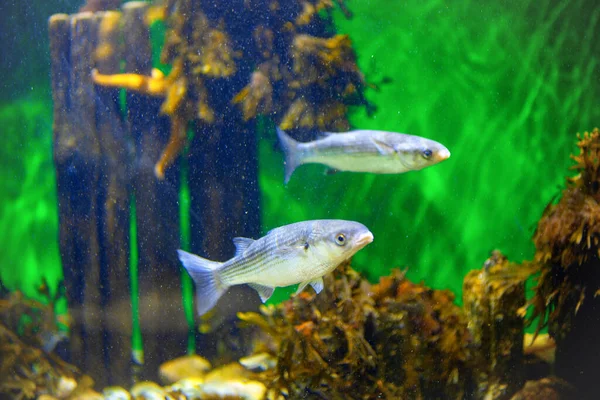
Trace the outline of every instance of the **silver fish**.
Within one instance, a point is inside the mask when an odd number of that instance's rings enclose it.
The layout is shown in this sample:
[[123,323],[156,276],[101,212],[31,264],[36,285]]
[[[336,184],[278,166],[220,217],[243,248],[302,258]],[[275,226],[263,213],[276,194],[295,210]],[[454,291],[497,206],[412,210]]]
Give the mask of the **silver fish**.
[[294,170],[301,164],[316,163],[324,164],[336,170],[342,171],[365,172],[383,174],[397,174],[413,170],[419,170],[428,166],[436,164],[450,157],[450,152],[446,147],[435,141],[416,136],[390,132],[370,130],[356,130],[344,133],[323,133],[323,138],[304,143],[299,142],[293,139],[282,130],[277,128],[278,136],[285,154],[285,183],[287,184]]
[[340,220],[311,220],[292,224],[273,229],[263,237],[256,240],[239,237],[233,239],[236,249],[235,256],[226,262],[217,262],[208,260],[182,250],[178,250],[180,260],[196,284],[197,313],[202,315],[209,311],[228,288],[234,285],[247,284],[258,292],[263,303],[268,300],[276,287],[282,287],[300,283],[297,294],[310,284],[317,294],[323,289],[322,276],[334,270],[339,264],[348,259],[373,240],[373,235],[365,226],[357,222]]

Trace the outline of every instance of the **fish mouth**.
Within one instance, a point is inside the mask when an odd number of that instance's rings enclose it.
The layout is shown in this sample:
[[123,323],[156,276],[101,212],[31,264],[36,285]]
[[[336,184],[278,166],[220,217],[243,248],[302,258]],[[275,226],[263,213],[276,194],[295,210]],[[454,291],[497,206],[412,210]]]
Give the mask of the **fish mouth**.
[[443,161],[449,158],[450,158],[451,153],[450,152],[447,148],[445,148],[436,152],[436,157],[438,161]]
[[367,245],[372,242],[374,238],[373,234],[369,231],[369,232],[364,233],[359,236],[356,241],[356,245],[359,249]]

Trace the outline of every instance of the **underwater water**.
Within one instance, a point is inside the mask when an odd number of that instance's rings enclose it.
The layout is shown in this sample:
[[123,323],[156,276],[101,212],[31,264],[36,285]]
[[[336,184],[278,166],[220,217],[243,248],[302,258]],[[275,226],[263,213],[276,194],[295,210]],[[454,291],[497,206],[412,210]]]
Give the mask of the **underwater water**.
[[[371,115],[362,107],[350,107],[348,117],[352,128],[391,131],[426,137],[444,144],[452,154],[448,160],[422,170],[393,175],[342,172],[326,175],[324,165],[311,164],[299,166],[286,186],[284,182],[284,159],[272,121],[263,116],[250,121],[256,136],[256,157],[260,214],[249,217],[255,239],[280,226],[312,219],[341,219],[362,222],[373,234],[375,240],[352,258],[352,267],[373,283],[396,268],[407,269],[406,278],[435,289],[448,289],[456,295],[454,302],[461,305],[463,281],[469,271],[480,268],[495,248],[517,263],[534,258],[532,237],[546,205],[560,194],[572,163],[568,155],[576,151],[575,133],[593,130],[600,122],[600,8],[591,0],[478,2],[358,0],[343,3],[353,14],[349,19],[339,6],[332,9],[335,31],[349,35],[357,64],[369,84],[364,95],[377,109]],[[44,301],[37,288],[45,281],[55,293],[64,275],[59,246],[59,214],[56,165],[53,161],[53,117],[47,20],[53,13],[76,13],[82,2],[59,0],[23,4],[9,0],[0,5],[3,48],[0,88],[0,127],[4,140],[0,150],[0,244],[0,282],[10,291],[20,290],[28,297]],[[168,190],[177,201],[176,236],[182,249],[190,250],[192,231],[205,220],[189,207],[198,186],[167,182]],[[130,231],[131,302],[136,316],[138,288],[137,259],[145,257],[134,217]],[[191,331],[186,349],[195,348],[191,281],[181,269],[185,313]],[[152,27],[155,67],[166,27]],[[278,288],[269,302],[274,305],[289,298],[297,287]],[[133,348],[142,349],[142,338],[134,318]],[[182,160],[182,182],[197,158]],[[63,297],[57,307],[63,313],[67,303]],[[166,258],[177,256],[175,246]],[[236,179],[236,170],[230,170],[231,179]],[[178,281],[175,296],[181,298]],[[196,132],[191,140],[202,140]],[[233,246],[225,247],[233,257]]]
[[[448,145],[453,158],[433,168],[396,176],[344,174],[322,177],[323,167],[301,166],[287,189],[283,184],[282,155],[272,146],[276,133],[265,134],[260,146],[263,232],[282,223],[312,218],[341,218],[368,221],[377,238],[367,254],[357,254],[356,264],[365,268],[372,279],[387,272],[392,266],[409,267],[409,276],[416,280],[425,279],[429,285],[459,292],[465,271],[478,267],[492,249],[499,248],[517,262],[532,255],[531,235],[546,203],[559,192],[573,147],[573,133],[592,128],[597,117],[597,45],[592,36],[598,30],[594,12],[586,12],[587,2],[554,2],[538,9],[521,2],[485,6],[465,3],[454,8],[435,0],[424,5],[409,3],[387,9],[372,2],[352,4],[354,19],[335,13],[339,31],[351,35],[362,71],[375,83],[389,77],[391,81],[366,94],[379,107],[373,118],[359,112],[350,115],[354,127],[404,132],[432,138]],[[51,126],[48,48],[38,52],[25,47],[26,33],[40,38],[40,43],[48,43],[44,36],[46,16],[33,7],[27,9],[11,8],[8,2],[6,30],[18,25],[17,13],[30,13],[37,23],[7,36],[14,44],[14,56],[9,51],[3,68],[2,119],[7,139],[1,153],[5,164],[3,184],[3,244],[16,252],[3,252],[2,266],[20,264],[22,269],[3,268],[3,281],[11,288],[19,287],[32,296],[31,285],[47,274],[51,282],[59,278],[60,264],[56,250],[56,224],[53,174],[51,166]],[[52,7],[44,5],[55,12],[75,9],[77,5],[58,2]],[[36,182],[35,189],[28,189],[22,184],[25,174]]]
[[[442,164],[421,171],[392,176],[338,174],[324,179],[320,166],[301,167],[287,188],[281,185],[281,176],[261,175],[263,194],[263,221],[267,227],[274,227],[283,215],[291,215],[295,221],[317,216],[330,218],[347,218],[368,222],[376,237],[368,252],[358,253],[354,263],[372,279],[385,274],[393,267],[409,267],[408,276],[437,288],[448,288],[460,295],[463,276],[471,269],[479,267],[492,249],[500,249],[513,261],[529,259],[533,252],[531,237],[544,206],[559,193],[574,145],[573,134],[597,126],[598,46],[592,38],[598,29],[596,11],[587,13],[590,2],[552,2],[538,8],[523,2],[484,5],[465,1],[458,7],[434,1],[424,3],[411,1],[393,8],[385,2],[357,2],[351,7],[359,18],[347,20],[340,16],[336,20],[339,29],[349,34],[357,50],[359,65],[369,79],[377,82],[388,76],[392,81],[367,94],[379,108],[372,118],[362,113],[351,114],[352,126],[417,134],[445,143],[453,156]],[[261,163],[270,172],[281,162],[277,154],[265,139],[261,144]],[[579,20],[585,14],[588,22]]]

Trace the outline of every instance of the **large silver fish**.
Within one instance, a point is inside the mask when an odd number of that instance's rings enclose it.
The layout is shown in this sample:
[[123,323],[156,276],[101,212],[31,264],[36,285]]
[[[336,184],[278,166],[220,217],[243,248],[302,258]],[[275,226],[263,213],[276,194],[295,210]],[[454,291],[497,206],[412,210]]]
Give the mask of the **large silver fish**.
[[256,240],[239,237],[233,239],[236,249],[235,257],[225,262],[214,262],[186,252],[182,250],[178,250],[180,260],[196,284],[197,313],[202,315],[211,309],[228,287],[241,284],[248,284],[258,292],[263,302],[270,298],[275,287],[282,287],[300,283],[297,293],[310,284],[318,294],[323,288],[322,276],[330,272],[373,240],[373,235],[365,226],[357,222],[338,220],[311,220],[292,224],[273,229],[263,237]]
[[295,169],[301,164],[316,163],[324,164],[338,171],[366,172],[382,174],[397,174],[413,170],[419,170],[428,166],[436,164],[450,157],[450,153],[448,149],[438,142],[417,136],[390,132],[370,130],[357,130],[344,133],[323,133],[323,138],[304,143],[296,141],[279,128],[276,129],[285,155],[285,182],[286,185]]

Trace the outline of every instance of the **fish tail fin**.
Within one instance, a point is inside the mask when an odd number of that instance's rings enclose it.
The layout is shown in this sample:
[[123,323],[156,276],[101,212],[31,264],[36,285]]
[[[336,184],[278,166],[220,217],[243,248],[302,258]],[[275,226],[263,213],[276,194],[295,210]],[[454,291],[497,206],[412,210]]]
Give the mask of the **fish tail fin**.
[[278,127],[277,128],[277,133],[280,143],[285,155],[285,177],[284,182],[286,185],[289,181],[294,171],[302,162],[301,152],[298,147],[300,143],[295,140],[291,137],[285,132]]
[[223,263],[208,260],[193,254],[186,252],[182,250],[178,250],[179,259],[195,283],[196,289],[196,304],[198,315],[203,315],[215,306],[218,300],[225,292],[229,287],[222,284],[219,272],[219,268]]

